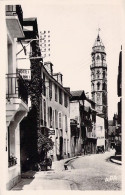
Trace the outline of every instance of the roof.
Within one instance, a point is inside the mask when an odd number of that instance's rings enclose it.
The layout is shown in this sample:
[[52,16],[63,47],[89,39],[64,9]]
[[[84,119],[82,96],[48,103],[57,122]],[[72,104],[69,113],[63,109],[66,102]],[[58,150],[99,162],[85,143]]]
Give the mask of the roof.
[[38,19],[36,17],[32,17],[30,18],[23,18],[23,21],[34,21]]
[[78,91],[71,91],[72,96],[75,96],[80,97],[84,91],[85,90],[80,90]]
[[70,92],[72,96],[71,101],[74,100],[81,100],[85,99],[86,96],[85,95],[84,90],[80,90],[78,91],[72,91]]
[[101,39],[100,38],[99,34],[98,34],[94,44],[93,47],[101,47],[102,50],[102,47],[104,51],[105,46],[104,48],[104,44],[103,44]]
[[86,100],[92,104],[95,105],[96,103],[92,100],[86,97]]

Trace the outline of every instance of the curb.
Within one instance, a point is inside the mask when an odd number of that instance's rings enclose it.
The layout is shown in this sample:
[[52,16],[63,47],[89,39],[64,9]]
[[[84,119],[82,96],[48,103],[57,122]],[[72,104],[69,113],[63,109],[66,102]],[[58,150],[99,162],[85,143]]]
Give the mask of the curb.
[[110,161],[119,165],[122,165],[122,162],[114,159],[110,158]]
[[67,159],[66,162],[65,161],[64,166],[65,170],[69,169],[67,167],[69,162],[73,160],[74,159],[79,158],[79,156],[77,156],[72,158],[71,157],[68,161]]

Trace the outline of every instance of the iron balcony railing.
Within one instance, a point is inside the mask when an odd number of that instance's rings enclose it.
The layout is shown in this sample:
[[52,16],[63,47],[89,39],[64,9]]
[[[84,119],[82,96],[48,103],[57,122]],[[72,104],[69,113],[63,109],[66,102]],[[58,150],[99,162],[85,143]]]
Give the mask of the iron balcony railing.
[[27,105],[28,103],[28,90],[26,86],[25,82],[19,73],[10,73],[12,74],[7,74],[6,77],[6,97],[7,99],[14,98],[19,98],[23,100]]
[[20,22],[21,26],[23,26],[23,13],[22,9],[20,5],[6,5],[6,16],[13,16],[17,15]]

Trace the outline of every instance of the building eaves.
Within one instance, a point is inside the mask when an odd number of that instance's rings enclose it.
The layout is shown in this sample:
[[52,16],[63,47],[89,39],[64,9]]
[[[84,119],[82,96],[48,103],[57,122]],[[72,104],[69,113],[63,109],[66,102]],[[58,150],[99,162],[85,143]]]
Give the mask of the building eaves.
[[64,88],[66,87],[64,87],[54,78],[53,77],[53,76],[49,74],[45,67],[44,67],[42,63],[42,67],[46,73],[50,80],[57,84],[58,86],[59,87],[70,96],[71,99],[72,96],[70,92],[69,94],[69,91]]

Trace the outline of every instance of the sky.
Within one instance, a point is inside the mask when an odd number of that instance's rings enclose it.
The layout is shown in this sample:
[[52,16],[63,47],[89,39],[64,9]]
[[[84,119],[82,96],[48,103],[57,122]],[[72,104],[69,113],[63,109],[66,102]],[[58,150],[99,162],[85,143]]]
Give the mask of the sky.
[[63,75],[63,85],[66,87],[70,87],[71,91],[76,90],[84,90],[85,92],[89,92],[91,99],[91,79],[90,77],[91,71],[90,71],[92,47],[94,43],[98,33],[98,28],[102,29],[99,33],[103,43],[105,46],[105,50],[107,55],[106,60],[107,64],[108,84],[108,116],[110,120],[117,111],[117,104],[118,100],[117,93],[117,77],[118,71],[119,53],[121,48],[122,42],[122,1],[108,0],[93,1],[75,0],[60,0],[56,1],[52,0],[43,1],[39,1],[21,1],[23,12],[23,17],[37,17],[38,26],[38,30],[41,31],[45,30],[50,31],[51,40],[51,55],[49,59],[44,59],[51,61],[53,65],[54,72],[61,72]]

